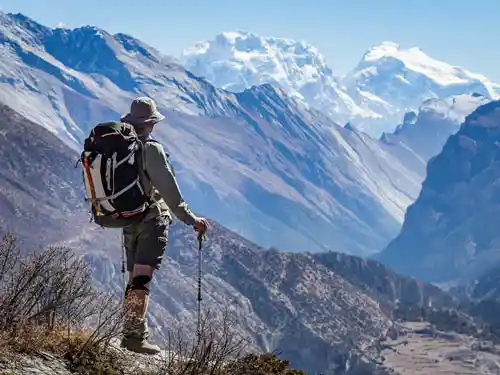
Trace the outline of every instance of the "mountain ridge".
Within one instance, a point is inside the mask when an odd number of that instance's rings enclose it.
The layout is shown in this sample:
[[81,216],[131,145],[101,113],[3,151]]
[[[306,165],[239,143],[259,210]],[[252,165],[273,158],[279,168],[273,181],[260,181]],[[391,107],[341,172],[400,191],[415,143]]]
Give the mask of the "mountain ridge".
[[[167,120],[154,131],[171,155],[186,199],[194,208],[267,247],[275,245],[294,251],[313,244],[317,251],[338,250],[355,253],[370,253],[384,246],[397,232],[407,206],[417,196],[422,175],[407,168],[407,164],[422,163],[396,159],[385,145],[357,131],[345,129],[318,111],[308,108],[271,85],[258,86],[237,94],[218,89],[205,80],[186,70],[172,59],[164,56],[135,38],[121,34],[117,37],[95,27],[80,28],[69,30],[47,28],[26,17],[4,15],[0,29],[0,47],[3,62],[0,66],[0,100],[28,118],[45,127],[78,152],[91,127],[104,119],[117,118],[127,111],[133,98],[140,95],[153,96],[160,110],[167,115]],[[53,50],[57,41],[62,47],[53,57],[46,49]],[[86,62],[85,67],[78,71],[78,59]],[[106,58],[111,50],[114,58]],[[416,155],[406,154],[413,160]]]
[[417,47],[404,49],[394,42],[384,42],[369,49],[355,68],[343,76],[335,76],[324,57],[316,47],[304,41],[263,36],[247,31],[234,31],[217,34],[214,39],[198,42],[184,50],[180,55],[180,59],[189,69],[218,86],[238,92],[255,84],[272,82],[286,89],[288,93],[310,106],[321,110],[340,123],[352,122],[374,137],[384,131],[390,131],[401,115],[410,110],[417,110],[421,103],[431,98],[442,98],[458,94],[478,92],[491,98],[500,96],[500,85],[489,82],[484,76],[472,73],[460,67],[441,62],[430,57]]

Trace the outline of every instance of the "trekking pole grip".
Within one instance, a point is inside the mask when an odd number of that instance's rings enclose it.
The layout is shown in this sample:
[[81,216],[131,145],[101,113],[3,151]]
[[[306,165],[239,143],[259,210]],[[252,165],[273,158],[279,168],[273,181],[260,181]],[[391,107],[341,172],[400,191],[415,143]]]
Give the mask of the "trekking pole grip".
[[202,245],[202,243],[205,239],[205,232],[199,232],[198,236],[197,237],[199,246],[199,250],[201,251]]

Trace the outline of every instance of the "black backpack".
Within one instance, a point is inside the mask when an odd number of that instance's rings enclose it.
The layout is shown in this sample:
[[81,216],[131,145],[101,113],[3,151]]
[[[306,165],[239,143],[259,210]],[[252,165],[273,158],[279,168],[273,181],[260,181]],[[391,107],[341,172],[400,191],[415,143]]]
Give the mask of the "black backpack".
[[120,122],[106,122],[99,124],[93,128],[89,136],[84,142],[84,148],[80,159],[83,171],[83,179],[86,195],[86,200],[91,204],[91,212],[95,223],[103,227],[112,228],[121,228],[142,220],[150,203],[150,197],[147,196],[141,183],[139,173],[142,166],[140,155],[143,145],[132,125]]

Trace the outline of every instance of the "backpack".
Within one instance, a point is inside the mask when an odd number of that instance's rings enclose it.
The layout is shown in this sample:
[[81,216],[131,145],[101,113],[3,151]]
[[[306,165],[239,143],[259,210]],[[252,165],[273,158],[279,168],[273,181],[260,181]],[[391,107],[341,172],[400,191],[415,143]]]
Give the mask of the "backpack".
[[86,201],[90,202],[92,216],[95,223],[103,227],[112,228],[121,228],[142,220],[150,203],[150,197],[146,195],[140,180],[139,172],[142,167],[141,158],[137,157],[142,150],[143,145],[132,125],[120,122],[105,122],[97,125],[93,128],[89,136],[84,142],[84,148],[80,158],[83,171],[83,180],[86,196]]

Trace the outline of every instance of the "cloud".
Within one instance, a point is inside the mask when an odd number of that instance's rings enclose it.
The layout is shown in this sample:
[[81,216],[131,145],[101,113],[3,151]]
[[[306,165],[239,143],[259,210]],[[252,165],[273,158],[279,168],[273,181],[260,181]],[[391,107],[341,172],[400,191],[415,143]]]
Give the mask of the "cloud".
[[63,23],[65,22],[60,21],[56,24],[56,28],[67,28],[67,24]]

